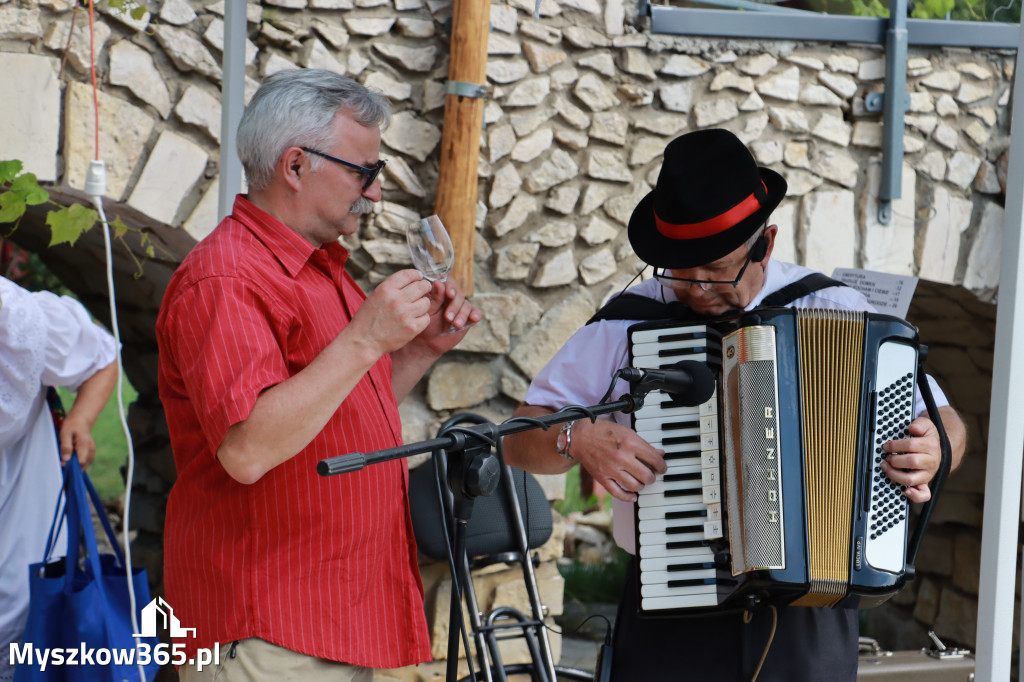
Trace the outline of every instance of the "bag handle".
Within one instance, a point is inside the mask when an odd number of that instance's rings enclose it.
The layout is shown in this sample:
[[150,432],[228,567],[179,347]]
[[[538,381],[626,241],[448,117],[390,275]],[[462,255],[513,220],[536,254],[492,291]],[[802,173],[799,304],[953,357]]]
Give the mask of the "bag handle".
[[87,473],[83,471],[81,473],[84,484],[92,504],[95,509],[115,554],[119,567],[123,568],[125,565],[125,558],[121,547],[113,530],[99,495]]
[[88,495],[85,488],[84,475],[80,467],[77,457],[71,457],[66,465],[70,470],[67,494],[68,533],[65,581],[65,594],[73,592],[78,560],[80,540],[84,540],[87,563],[92,572],[93,581],[102,592],[102,573],[100,565],[98,548],[91,518]]
[[49,562],[52,553],[56,548],[56,544],[61,526],[63,526],[67,516],[67,512],[65,491],[68,484],[68,477],[69,473],[65,467],[63,473],[63,479],[59,493],[54,515],[47,538],[43,563]]

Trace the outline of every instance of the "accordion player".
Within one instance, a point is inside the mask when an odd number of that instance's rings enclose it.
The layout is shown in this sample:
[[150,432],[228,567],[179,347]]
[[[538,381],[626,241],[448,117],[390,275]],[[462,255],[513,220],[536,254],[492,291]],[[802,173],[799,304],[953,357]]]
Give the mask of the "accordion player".
[[[720,323],[640,323],[629,328],[630,363],[638,369],[665,368],[685,358],[706,363],[716,374],[715,395],[701,405],[689,406],[667,394],[652,391],[632,417],[634,430],[665,453],[668,470],[639,494],[635,510],[641,615],[696,615],[709,612],[750,609],[766,604],[870,608],[893,596],[913,577],[913,564],[919,542],[945,475],[935,478],[933,494],[913,526],[907,499],[880,469],[883,442],[903,437],[914,416],[915,394],[923,353],[914,327],[898,318],[867,312],[774,308]],[[948,470],[948,443],[944,446],[944,468]],[[926,384],[923,398],[931,403]]]

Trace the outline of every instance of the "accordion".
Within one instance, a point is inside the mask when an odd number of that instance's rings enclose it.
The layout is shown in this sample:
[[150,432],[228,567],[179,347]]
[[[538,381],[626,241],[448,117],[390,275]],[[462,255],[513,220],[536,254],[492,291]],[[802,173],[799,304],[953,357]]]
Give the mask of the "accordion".
[[666,368],[683,359],[705,362],[716,375],[715,395],[700,406],[687,406],[668,394],[652,391],[632,416],[633,428],[654,446],[664,450],[668,471],[637,495],[636,521],[640,613],[646,615],[683,615],[749,609],[768,604],[868,608],[884,602],[913,578],[913,560],[928,513],[918,516],[912,539],[909,504],[902,492],[880,469],[885,442],[906,437],[913,414],[921,351],[915,328],[896,317],[864,312],[768,308],[725,321],[702,323],[640,323],[629,328],[630,363],[637,369]]

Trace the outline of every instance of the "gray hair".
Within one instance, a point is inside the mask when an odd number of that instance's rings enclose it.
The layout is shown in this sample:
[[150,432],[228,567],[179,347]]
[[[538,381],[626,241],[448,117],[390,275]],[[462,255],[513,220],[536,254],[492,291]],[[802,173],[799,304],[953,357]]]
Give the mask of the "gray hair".
[[[338,111],[343,109],[350,113],[356,122],[366,127],[386,128],[391,122],[391,106],[386,97],[352,80],[330,71],[318,69],[290,69],[273,74],[265,79],[244,111],[237,133],[237,149],[250,188],[257,190],[265,189],[272,181],[275,164],[286,149],[293,146],[320,149],[331,141],[331,123]],[[311,167],[316,169],[324,162],[312,154]]]

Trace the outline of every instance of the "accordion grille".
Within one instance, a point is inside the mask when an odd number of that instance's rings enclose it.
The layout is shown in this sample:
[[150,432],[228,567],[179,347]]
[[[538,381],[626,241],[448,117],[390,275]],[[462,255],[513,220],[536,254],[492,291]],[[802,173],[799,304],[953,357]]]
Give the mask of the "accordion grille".
[[846,595],[849,580],[849,559],[854,492],[854,480],[865,323],[863,313],[833,310],[802,310],[798,313],[801,401],[803,409],[804,465],[808,534],[810,592],[795,603],[806,606],[833,606]]

